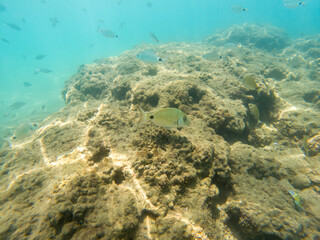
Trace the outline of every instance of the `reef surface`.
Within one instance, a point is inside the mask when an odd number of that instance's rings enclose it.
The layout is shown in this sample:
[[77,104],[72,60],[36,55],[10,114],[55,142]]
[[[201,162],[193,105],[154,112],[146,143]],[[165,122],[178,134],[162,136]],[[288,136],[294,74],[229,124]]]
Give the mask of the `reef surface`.
[[[230,239],[320,239],[320,233],[320,89],[320,36],[290,40],[283,31],[271,26],[244,24],[220,32],[200,42],[174,42],[155,45],[143,44],[116,57],[100,59],[91,64],[85,64],[66,82],[62,94],[67,106],[45,120],[30,137],[10,143],[2,141],[0,147],[0,239]],[[139,113],[137,106],[147,111],[163,107],[180,108],[191,120],[191,125],[180,129],[165,129],[149,123],[138,125]],[[135,57],[140,52],[151,48],[165,61],[155,64],[144,63]],[[249,72],[257,82],[257,90],[249,90],[240,79]],[[250,111],[248,104],[256,104],[260,113],[258,124]],[[287,191],[294,191],[301,199],[301,209]]]

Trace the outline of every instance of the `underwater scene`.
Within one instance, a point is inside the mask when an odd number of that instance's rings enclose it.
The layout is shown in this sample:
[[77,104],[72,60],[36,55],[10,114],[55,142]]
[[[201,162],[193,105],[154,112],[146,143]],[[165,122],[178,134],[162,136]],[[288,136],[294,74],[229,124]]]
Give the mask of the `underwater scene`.
[[101,239],[160,240],[198,239],[215,240],[320,240],[320,0],[314,0],[157,0],[0,0],[0,240],[46,240],[50,239],[95,240]]

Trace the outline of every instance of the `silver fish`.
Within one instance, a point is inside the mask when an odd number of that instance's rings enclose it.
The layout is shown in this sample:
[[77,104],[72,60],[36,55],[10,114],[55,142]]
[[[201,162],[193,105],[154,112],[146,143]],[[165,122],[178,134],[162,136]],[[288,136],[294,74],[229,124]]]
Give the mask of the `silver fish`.
[[137,54],[136,57],[140,60],[144,62],[151,63],[155,63],[163,61],[163,59],[157,56],[154,50],[150,49],[147,50],[143,51],[142,51]]
[[176,108],[165,108],[157,110],[153,112],[145,112],[140,108],[142,107],[138,107],[140,113],[140,117],[139,124],[146,123],[144,122],[150,121],[154,123],[155,125],[170,129],[171,128],[183,127],[189,125],[190,121],[184,113],[180,110]]
[[118,35],[116,34],[112,31],[108,29],[101,29],[99,27],[97,31],[99,32],[104,36],[110,38],[118,38]]
[[45,68],[39,68],[41,69],[37,68],[36,68],[34,73],[35,75],[41,73],[49,73],[54,72],[52,70]]
[[241,5],[234,5],[229,8],[234,12],[238,13],[247,11],[247,9],[242,7]]

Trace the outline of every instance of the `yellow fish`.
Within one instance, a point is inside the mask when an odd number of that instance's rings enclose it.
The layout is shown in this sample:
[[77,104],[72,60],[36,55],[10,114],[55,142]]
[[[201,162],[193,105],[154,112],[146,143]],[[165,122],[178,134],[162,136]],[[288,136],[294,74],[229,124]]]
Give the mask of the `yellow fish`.
[[165,108],[151,112],[145,112],[139,107],[140,117],[139,123],[143,123],[149,121],[153,122],[155,125],[170,129],[170,128],[174,128],[186,126],[190,124],[190,121],[184,113],[180,110],[176,108]]
[[299,196],[297,193],[291,190],[288,191],[292,198],[294,202],[294,203],[298,210],[301,210],[299,211],[303,210],[300,197]]
[[254,104],[250,103],[249,102],[248,106],[251,114],[256,121],[259,122],[260,114],[258,107]]
[[254,76],[250,74],[245,74],[242,79],[242,81],[245,87],[249,89],[250,90],[257,90],[257,86],[256,81]]

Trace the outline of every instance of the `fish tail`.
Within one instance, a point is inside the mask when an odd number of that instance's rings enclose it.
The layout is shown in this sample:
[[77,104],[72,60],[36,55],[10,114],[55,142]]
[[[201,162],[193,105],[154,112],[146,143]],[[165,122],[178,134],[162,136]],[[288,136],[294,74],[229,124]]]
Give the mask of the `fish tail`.
[[147,118],[146,114],[140,106],[138,106],[139,112],[140,114],[140,118],[138,123],[141,124],[145,122],[146,122]]

